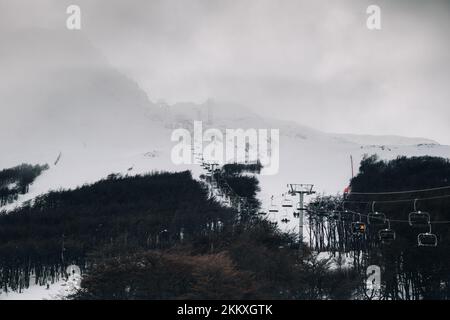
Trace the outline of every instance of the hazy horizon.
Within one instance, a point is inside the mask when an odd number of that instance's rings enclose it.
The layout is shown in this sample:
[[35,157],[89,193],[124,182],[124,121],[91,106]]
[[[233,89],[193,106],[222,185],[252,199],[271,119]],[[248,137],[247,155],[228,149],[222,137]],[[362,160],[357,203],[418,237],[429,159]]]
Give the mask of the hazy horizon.
[[[266,117],[292,121],[326,132],[373,135],[391,135],[428,138],[450,146],[450,108],[448,108],[450,79],[448,35],[450,24],[450,1],[365,1],[348,0],[337,3],[329,1],[253,0],[237,2],[196,0],[182,1],[167,0],[143,1],[139,0],[125,1],[66,1],[44,0],[31,3],[23,0],[0,0],[0,37],[10,37],[18,30],[42,28],[64,32],[79,32],[91,42],[113,67],[138,83],[152,101],[165,100],[171,103],[182,101],[202,102],[209,98],[241,104]],[[66,7],[71,4],[80,5],[82,12],[82,31],[66,31]],[[374,3],[381,7],[382,30],[373,31],[366,28],[366,7]],[[20,77],[23,65],[18,58],[15,63],[2,65],[14,75]],[[8,92],[10,86],[9,79],[0,79],[0,92]],[[1,104],[0,109],[14,108],[13,104]],[[38,65],[41,61],[37,58],[26,63]],[[24,44],[23,51],[30,49]],[[52,59],[50,51],[47,59]]]

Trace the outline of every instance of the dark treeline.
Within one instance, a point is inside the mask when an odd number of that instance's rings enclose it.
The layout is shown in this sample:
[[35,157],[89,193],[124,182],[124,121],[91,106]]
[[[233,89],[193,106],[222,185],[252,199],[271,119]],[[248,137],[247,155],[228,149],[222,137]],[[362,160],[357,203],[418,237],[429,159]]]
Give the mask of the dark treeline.
[[48,169],[48,165],[36,165],[22,164],[12,168],[5,169],[0,172],[0,207],[5,205],[13,201],[17,200],[18,195],[27,193],[30,185],[43,171]]
[[73,263],[84,267],[86,255],[96,248],[106,246],[124,246],[128,248],[156,248],[169,245],[183,237],[202,236],[206,230],[217,227],[220,220],[222,227],[227,227],[233,216],[229,209],[223,208],[208,198],[201,185],[192,180],[189,172],[175,174],[156,174],[148,176],[127,177],[111,176],[90,186],[84,186],[75,190],[52,192],[37,198],[34,202],[0,217],[0,281],[5,290],[9,285],[13,290],[28,286],[29,275],[35,273],[39,282],[47,281],[49,277],[58,277],[67,265]]
[[299,264],[296,237],[282,233],[272,224],[261,218],[251,219],[242,224],[236,210],[222,206],[209,196],[208,188],[200,182],[193,180],[189,172],[178,173],[157,173],[143,176],[127,177],[113,175],[97,183],[70,191],[52,192],[38,198],[31,204],[0,217],[0,280],[4,290],[19,290],[28,286],[31,276],[40,284],[63,277],[66,266],[77,263],[84,273],[81,290],[72,297],[78,299],[245,299],[250,298],[294,299],[351,298],[360,280],[355,273],[339,269],[330,270],[328,261],[319,260],[306,248],[304,262]]
[[259,161],[255,163],[232,163],[223,165],[222,169],[226,175],[234,175],[246,172],[258,174],[260,173],[263,167],[261,163]]
[[[400,157],[391,161],[381,161],[375,156],[363,158],[359,174],[351,180],[351,193],[344,200],[340,197],[320,197],[311,204],[311,245],[318,250],[328,250],[340,253],[354,250],[356,267],[374,264],[381,266],[382,276],[382,297],[388,299],[450,299],[450,228],[448,223],[432,223],[450,220],[450,198],[440,196],[450,195],[450,189],[433,190],[422,192],[371,195],[359,193],[393,192],[443,187],[450,185],[450,162],[446,159],[431,157]],[[411,227],[408,222],[409,214],[414,211],[414,199],[418,199],[416,203],[416,210],[430,213],[431,233],[437,235],[438,247],[418,247],[418,234],[429,232],[429,226]],[[396,240],[383,243],[379,237],[379,230],[388,228],[387,223],[380,225],[368,224],[368,218],[373,210],[384,214],[389,221],[391,229],[395,231]],[[359,220],[366,223],[367,231],[364,235],[354,236],[351,223]],[[361,213],[361,217],[354,215],[347,221],[332,213],[346,210]],[[436,198],[428,200],[420,200],[425,198]],[[402,200],[398,202],[384,202]]]
[[210,167],[206,168],[207,174],[199,176],[203,180],[213,189],[217,190],[222,199],[225,199],[233,207],[238,210],[240,214],[239,218],[245,218],[254,214],[257,213],[260,208],[260,201],[256,198],[257,194],[260,190],[259,181],[256,176],[262,169],[262,165],[258,162],[254,164],[243,164],[237,163],[225,164],[223,167],[214,169]]
[[[253,208],[253,213],[257,211],[260,205],[260,201],[256,198],[257,194],[260,190],[259,181],[255,175],[245,175],[245,173],[259,173],[261,169],[261,163],[255,164],[228,164],[223,167],[220,173],[220,177],[227,182],[231,189],[240,197],[246,198],[251,208]],[[220,184],[220,178],[219,181]]]

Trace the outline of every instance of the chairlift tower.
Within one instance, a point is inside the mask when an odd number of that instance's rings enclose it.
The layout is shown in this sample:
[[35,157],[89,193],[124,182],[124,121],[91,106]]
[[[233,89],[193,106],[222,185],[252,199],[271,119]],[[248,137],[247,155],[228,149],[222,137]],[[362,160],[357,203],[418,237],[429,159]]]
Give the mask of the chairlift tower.
[[304,206],[304,199],[305,195],[311,195],[316,193],[313,189],[314,185],[312,184],[288,184],[289,192],[292,196],[298,194],[299,196],[299,248],[299,252],[300,258],[303,254],[303,219],[304,211],[306,210]]
[[204,162],[204,164],[208,165],[210,167],[212,176],[214,175],[216,169],[218,169],[219,165],[219,163],[215,162]]

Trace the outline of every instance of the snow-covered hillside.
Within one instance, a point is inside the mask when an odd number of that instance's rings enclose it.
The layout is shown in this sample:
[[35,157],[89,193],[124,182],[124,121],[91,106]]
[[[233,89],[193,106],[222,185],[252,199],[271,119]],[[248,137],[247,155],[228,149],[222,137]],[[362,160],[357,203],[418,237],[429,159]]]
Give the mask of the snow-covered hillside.
[[278,174],[271,176],[260,176],[263,189],[262,195],[267,198],[270,194],[279,195],[286,190],[286,183],[315,183],[317,191],[331,193],[341,192],[348,184],[351,174],[351,168],[350,155],[354,160],[355,171],[357,171],[360,160],[366,155],[378,154],[382,159],[393,159],[400,155],[413,156],[427,155],[445,157],[450,157],[450,147],[428,139],[391,136],[348,135],[328,133],[301,125],[295,122],[283,121],[264,118],[244,107],[226,103],[209,101],[202,105],[184,103],[162,108],[169,110],[167,118],[174,127],[182,126],[186,123],[191,123],[194,119],[201,120],[206,124],[204,130],[208,128],[217,128],[224,132],[228,128],[280,129],[280,169]]
[[[261,177],[261,197],[265,202],[272,195],[280,195],[285,192],[287,183],[314,183],[317,191],[335,193],[343,190],[351,177],[350,154],[354,159],[356,169],[364,154],[377,154],[386,159],[391,159],[401,155],[428,155],[450,157],[450,148],[426,139],[383,136],[366,136],[333,134],[310,128],[293,121],[284,121],[265,118],[250,110],[257,110],[257,106],[245,107],[225,102],[207,101],[203,105],[186,102],[172,105],[151,101],[135,82],[111,67],[98,51],[80,35],[52,32],[42,30],[34,33],[31,39],[27,32],[5,39],[5,58],[0,63],[5,70],[0,81],[10,81],[9,91],[0,93],[2,114],[22,121],[13,121],[0,127],[0,135],[7,137],[2,144],[0,168],[11,167],[24,162],[34,164],[49,164],[51,168],[36,179],[28,194],[20,197],[18,202],[2,209],[10,209],[26,200],[53,189],[71,188],[100,179],[111,173],[134,174],[159,170],[192,170],[196,177],[202,172],[198,165],[177,166],[171,162],[171,150],[175,143],[170,140],[173,130],[180,127],[191,128],[194,120],[202,120],[205,128],[217,128],[223,132],[228,128],[280,129],[280,169],[277,175]],[[14,54],[24,41],[29,45],[31,41],[35,50]],[[24,67],[19,70],[5,67],[10,61],[23,62]],[[27,63],[30,54],[41,58],[42,63],[36,66]],[[51,50],[59,58],[51,60],[46,59],[47,50]]]
[[[189,114],[187,106],[178,113],[179,106],[172,106],[171,110],[172,116],[169,121],[162,120],[166,110],[151,109],[151,113],[142,117],[148,124],[148,130],[136,131],[117,119],[122,131],[127,131],[127,139],[131,142],[120,145],[106,141],[101,143],[95,140],[63,144],[33,149],[23,149],[18,146],[11,146],[8,150],[7,156],[1,159],[1,166],[5,167],[24,162],[50,164],[50,169],[42,174],[30,188],[30,193],[21,197],[21,201],[30,199],[51,189],[71,188],[100,179],[111,173],[134,174],[158,170],[192,170],[196,177],[202,172],[198,164],[178,166],[171,162],[171,150],[175,143],[170,140],[172,128],[185,127],[189,128],[194,120],[204,120],[200,114]],[[285,192],[287,183],[314,183],[317,191],[332,193],[341,192],[347,186],[351,176],[350,155],[353,156],[356,171],[359,162],[365,154],[377,154],[384,159],[392,159],[400,155],[415,156],[426,155],[450,157],[450,147],[432,143],[423,143],[425,139],[411,140],[411,144],[394,144],[374,145],[372,136],[369,140],[370,144],[362,144],[347,140],[343,136],[325,133],[288,122],[273,121],[261,118],[242,108],[234,121],[232,110],[228,115],[227,107],[219,104],[216,108],[225,114],[224,118],[214,111],[214,120],[204,128],[213,127],[223,130],[227,128],[275,128],[280,130],[280,167],[278,175],[260,176],[262,190],[260,196],[265,202],[272,195],[279,196]],[[196,111],[208,108],[207,105],[196,106]],[[62,156],[56,165],[54,163],[60,151]]]
[[[51,167],[35,180],[27,194],[20,196],[16,202],[0,208],[7,211],[46,192],[63,188],[72,188],[97,181],[113,173],[133,175],[153,171],[174,171],[191,170],[196,178],[203,172],[198,164],[177,166],[171,161],[171,151],[175,143],[171,141],[171,134],[175,128],[192,129],[194,120],[203,121],[204,129],[215,128],[223,132],[227,129],[280,129],[280,168],[276,175],[260,176],[261,188],[260,197],[264,206],[268,206],[271,195],[279,203],[288,183],[314,183],[316,191],[331,193],[342,192],[351,178],[350,155],[354,158],[355,170],[364,155],[378,154],[382,159],[391,159],[401,155],[414,156],[427,155],[450,158],[450,146],[441,145],[428,139],[387,136],[346,135],[329,133],[305,126],[293,121],[284,121],[265,118],[254,112],[258,106],[245,107],[225,102],[210,100],[202,104],[186,102],[170,105],[160,102],[152,102],[138,84],[110,66],[104,57],[79,33],[61,33],[34,29],[32,33],[25,31],[7,37],[2,34],[2,58],[0,64],[2,88],[9,88],[0,92],[0,109],[3,121],[0,130],[2,141],[0,160],[0,169],[12,167],[22,163],[47,164]],[[36,287],[23,295],[32,298],[50,296],[61,288],[55,285],[51,291]],[[32,46],[33,50],[21,50],[25,43]],[[18,298],[14,293],[8,296],[2,294],[0,298]],[[50,60],[46,57],[49,50],[55,58]],[[286,228],[293,228],[296,222],[292,221]],[[42,62],[38,65],[28,63],[37,60]],[[21,65],[21,68],[9,68],[10,65]],[[283,218],[282,213],[274,220]]]

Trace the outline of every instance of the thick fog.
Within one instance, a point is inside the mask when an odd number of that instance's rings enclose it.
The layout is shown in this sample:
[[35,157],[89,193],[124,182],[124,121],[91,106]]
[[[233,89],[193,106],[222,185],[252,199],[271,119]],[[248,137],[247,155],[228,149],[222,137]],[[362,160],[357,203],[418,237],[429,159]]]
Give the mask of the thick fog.
[[[101,68],[107,62],[139,84],[152,101],[163,99],[169,102],[186,101],[202,102],[210,97],[245,105],[266,116],[292,120],[324,131],[345,133],[390,134],[431,138],[450,145],[450,110],[448,106],[450,78],[448,33],[450,29],[450,1],[361,1],[244,0],[240,1],[210,0],[149,0],[136,1],[110,0],[46,1],[0,0],[0,117],[2,126],[26,126],[31,119],[14,117],[14,92],[34,92],[33,85],[43,79],[30,79],[24,69],[33,69],[53,59],[51,47],[46,53],[33,54],[33,34],[48,29],[58,33],[58,48],[62,45],[70,47],[71,33],[78,32],[92,44],[104,59],[98,59]],[[71,4],[80,5],[82,12],[82,31],[66,30],[66,8]],[[366,9],[371,3],[381,7],[381,30],[369,30],[366,26]],[[58,88],[57,78],[49,78],[56,82],[45,85]],[[88,67],[95,68],[97,61],[93,58]],[[61,56],[55,52],[55,59]]]

